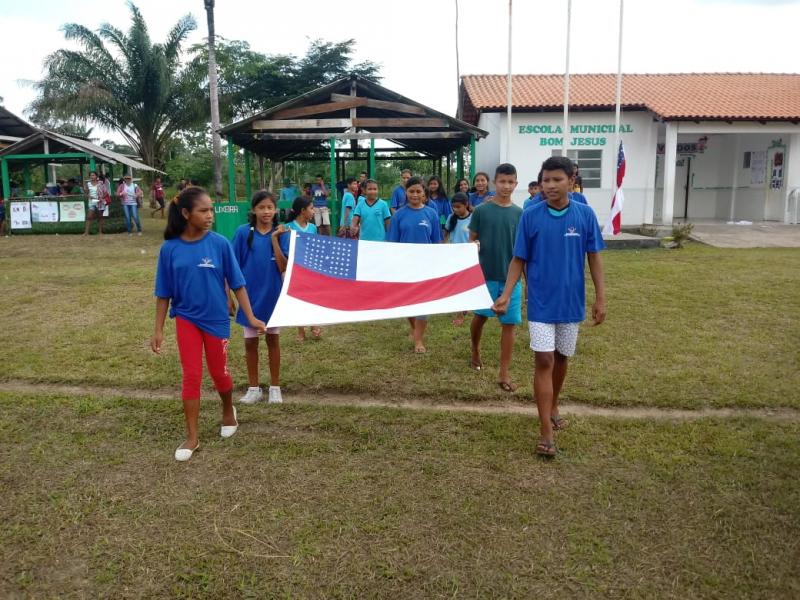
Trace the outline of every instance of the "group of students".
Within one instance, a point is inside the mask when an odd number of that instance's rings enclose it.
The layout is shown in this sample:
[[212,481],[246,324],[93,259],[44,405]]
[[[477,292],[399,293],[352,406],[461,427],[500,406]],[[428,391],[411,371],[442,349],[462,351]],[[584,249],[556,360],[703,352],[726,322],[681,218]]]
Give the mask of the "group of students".
[[[362,238],[401,243],[441,243],[446,236],[451,243],[478,242],[479,260],[494,306],[475,312],[470,326],[471,342],[470,368],[482,371],[481,334],[488,319],[497,317],[501,326],[499,388],[510,393],[518,388],[509,375],[516,328],[522,321],[522,273],[527,280],[527,315],[531,349],[535,352],[534,393],[541,422],[536,452],[549,458],[557,454],[553,432],[567,428],[568,422],[559,414],[558,399],[566,375],[568,359],[575,354],[579,323],[585,319],[584,266],[587,260],[595,290],[592,318],[596,325],[605,319],[605,289],[600,251],[605,245],[593,210],[573,197],[575,168],[567,157],[551,157],[543,163],[539,179],[542,193],[523,210],[511,200],[518,182],[516,168],[507,162],[496,167],[493,192],[489,192],[489,176],[482,174],[486,184],[471,192],[458,190],[450,201],[451,214],[443,220],[429,182],[404,171],[403,197],[393,195],[391,210],[378,196],[377,181],[365,180],[364,197],[345,208],[352,217],[346,229]],[[317,233],[313,200],[306,196],[295,197],[287,225],[279,224],[276,196],[262,189],[252,197],[250,221],[237,230],[232,243],[212,231],[213,205],[204,189],[191,186],[180,193],[171,204],[156,273],[156,322],[150,348],[159,354],[163,346],[163,328],[167,313],[176,320],[177,342],[183,374],[182,393],[187,433],[186,441],[174,452],[176,460],[187,461],[199,447],[198,426],[203,349],[208,369],[222,401],[221,437],[229,437],[237,431],[238,421],[232,398],[233,384],[227,365],[227,351],[233,305],[231,289],[237,301],[236,322],[243,327],[249,387],[241,402],[252,405],[264,398],[259,383],[259,336],[265,335],[270,369],[269,403],[281,403],[279,330],[266,327],[280,293],[289,250],[289,229],[308,234]],[[427,317],[421,316],[409,319],[415,352],[425,352],[424,339]],[[351,180],[349,194],[354,195],[357,189]]]

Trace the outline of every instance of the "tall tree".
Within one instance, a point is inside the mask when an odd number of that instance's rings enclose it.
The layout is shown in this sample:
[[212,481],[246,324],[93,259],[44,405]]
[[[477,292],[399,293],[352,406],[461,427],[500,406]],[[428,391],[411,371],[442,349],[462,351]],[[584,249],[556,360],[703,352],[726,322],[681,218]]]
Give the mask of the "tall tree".
[[216,59],[215,46],[214,0],[205,0],[205,7],[207,16],[208,32],[208,68],[210,101],[213,165],[215,199],[218,203],[222,198],[222,168],[221,141],[219,132],[220,124],[218,90],[218,75]]
[[202,61],[192,60],[181,66],[182,45],[188,34],[197,27],[192,15],[185,15],[171,28],[164,43],[152,43],[144,20],[138,8],[129,1],[132,22],[127,34],[110,24],[103,24],[95,33],[81,24],[65,24],[62,29],[66,39],[79,43],[80,50],[61,49],[48,56],[44,61],[45,77],[33,85],[39,94],[26,111],[34,122],[79,119],[118,132],[141,157],[146,164],[163,168],[165,148],[176,133],[196,127],[204,122],[208,114],[208,102],[203,86],[206,76]]

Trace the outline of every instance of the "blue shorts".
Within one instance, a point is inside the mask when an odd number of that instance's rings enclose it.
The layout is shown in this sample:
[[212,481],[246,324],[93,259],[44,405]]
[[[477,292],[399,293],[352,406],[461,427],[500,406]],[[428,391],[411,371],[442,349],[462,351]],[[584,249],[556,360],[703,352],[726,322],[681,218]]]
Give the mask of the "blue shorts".
[[[521,281],[518,281],[511,295],[507,312],[503,315],[497,315],[491,309],[475,310],[475,314],[489,318],[492,317],[497,317],[502,325],[515,325],[522,322],[521,312],[522,298],[522,286]],[[505,285],[505,281],[488,280],[486,284],[493,301],[497,300],[502,294]]]

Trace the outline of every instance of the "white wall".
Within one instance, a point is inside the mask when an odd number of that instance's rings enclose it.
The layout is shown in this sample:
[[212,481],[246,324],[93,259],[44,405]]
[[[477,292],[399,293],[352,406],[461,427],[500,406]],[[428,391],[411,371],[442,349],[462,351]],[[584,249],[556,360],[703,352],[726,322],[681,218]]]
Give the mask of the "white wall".
[[[623,225],[636,225],[652,221],[652,216],[644,213],[652,208],[654,192],[654,166],[658,125],[649,111],[623,112],[621,122],[633,130],[629,133],[620,134],[626,150],[626,175],[624,183],[625,203],[623,211]],[[520,132],[520,128],[550,126],[552,132],[563,124],[562,113],[513,113],[512,118],[511,151],[510,162],[517,167],[519,184],[513,200],[521,205],[527,197],[527,182],[536,179],[543,161],[551,156],[554,149],[561,149],[561,145],[542,145],[555,138],[563,137],[562,133]],[[604,140],[604,145],[585,145],[569,144],[568,149],[603,149],[601,188],[586,189],[584,193],[602,225],[607,220],[610,210],[613,177],[615,172],[616,152],[613,148],[614,134],[611,130],[601,133],[572,133],[569,137],[571,143],[577,138],[590,139],[596,143]],[[478,142],[476,149],[476,164],[479,169],[493,174],[495,166],[503,159],[506,124],[506,113],[483,113],[477,125],[491,133],[487,138]],[[614,114],[610,112],[576,113],[570,113],[570,127],[600,124],[608,126],[614,124]]]

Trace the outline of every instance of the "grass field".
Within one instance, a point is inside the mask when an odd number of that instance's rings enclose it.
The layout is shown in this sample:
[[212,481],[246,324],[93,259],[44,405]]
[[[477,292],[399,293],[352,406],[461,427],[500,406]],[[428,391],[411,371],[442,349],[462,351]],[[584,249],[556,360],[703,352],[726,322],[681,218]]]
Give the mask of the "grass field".
[[[605,253],[609,317],[602,327],[584,326],[565,391],[567,399],[601,406],[712,407],[800,407],[800,260],[800,251],[775,249],[731,251],[694,245],[682,251],[611,251]],[[168,324],[166,355],[157,358],[147,349],[154,313],[152,286],[162,221],[145,220],[145,237],[118,235],[105,237],[52,236],[0,239],[0,272],[5,310],[3,378],[28,381],[157,388],[178,386],[180,375],[172,326]],[[402,395],[481,402],[502,395],[496,385],[499,339],[498,327],[492,322],[485,328],[484,373],[469,371],[469,328],[453,328],[448,315],[431,318],[427,356],[413,356],[403,321],[389,321],[327,328],[322,342],[297,343],[294,331],[286,331],[283,340],[283,384],[289,394],[297,389],[393,396]],[[527,332],[520,327],[512,375],[522,385],[517,394],[520,401],[531,398],[531,361]],[[239,326],[232,327],[231,366],[238,387],[247,385]]]
[[[164,357],[155,357],[147,347],[153,319],[152,286],[161,222],[144,219],[145,236],[0,238],[0,278],[5,302],[0,387],[0,598],[100,597],[107,598],[787,598],[800,598],[800,417],[800,283],[800,250],[717,250],[693,244],[684,251],[606,252],[609,319],[601,328],[584,327],[566,387],[568,402],[607,407],[686,408],[788,408],[783,418],[641,418],[574,417],[571,429],[558,435],[559,459],[544,462],[533,455],[536,421],[528,416],[291,403],[294,398],[343,393],[441,406],[455,399],[478,407],[509,398],[496,388],[498,327],[487,326],[483,373],[469,371],[469,329],[452,327],[449,315],[431,318],[427,356],[415,356],[400,320],[326,328],[324,340],[298,343],[292,330],[282,336],[284,405],[240,407],[241,431],[229,441],[219,439],[218,403],[205,399],[201,415],[202,450],[186,465],[171,458],[184,433],[178,398],[180,374],[171,324]],[[532,402],[527,332],[520,331],[513,370],[519,403]],[[238,388],[246,385],[241,337],[235,326],[230,363]],[[56,383],[74,386],[71,393],[54,392]]]
[[683,423],[580,419],[559,438],[563,455],[554,463],[534,459],[531,420],[510,416],[473,416],[380,409],[255,406],[241,410],[242,432],[223,443],[216,434],[215,404],[204,404],[203,448],[187,465],[173,462],[170,444],[182,437],[181,422],[172,403],[110,398],[0,395],[0,505],[4,558],[0,565],[0,597],[264,597],[389,598],[447,597],[592,598],[797,598],[800,527],[800,425],[732,420]]

